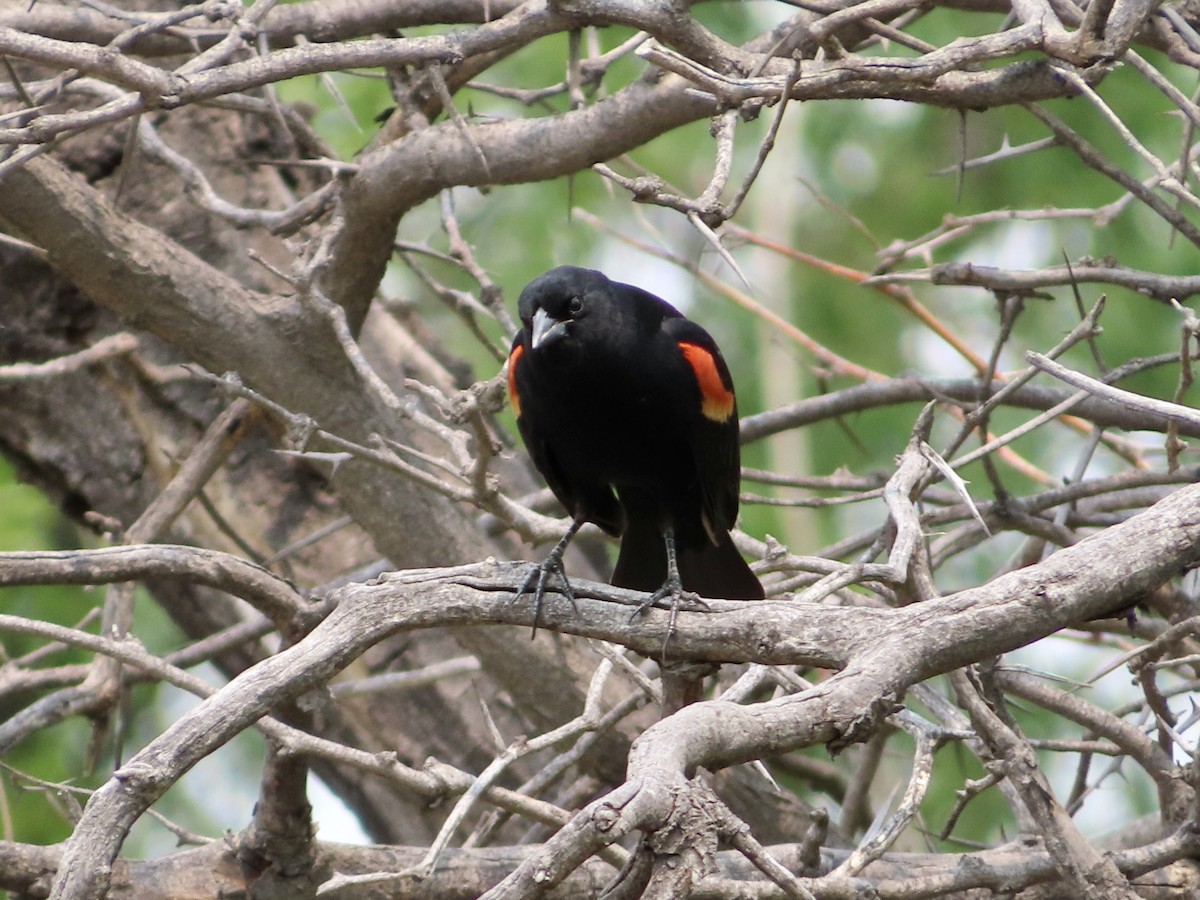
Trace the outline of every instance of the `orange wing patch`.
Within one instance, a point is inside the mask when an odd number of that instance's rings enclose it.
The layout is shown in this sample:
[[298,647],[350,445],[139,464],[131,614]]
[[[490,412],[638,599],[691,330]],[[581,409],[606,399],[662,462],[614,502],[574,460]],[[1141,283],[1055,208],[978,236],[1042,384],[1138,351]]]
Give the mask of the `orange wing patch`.
[[507,384],[509,396],[515,415],[519,418],[521,414],[521,405],[516,383],[515,373],[517,364],[524,352],[524,345],[518,344],[512,351],[508,361]]
[[734,393],[724,384],[712,352],[698,345],[686,342],[679,342],[679,346],[696,377],[701,392],[703,416],[717,423],[726,422],[733,414],[735,403]]

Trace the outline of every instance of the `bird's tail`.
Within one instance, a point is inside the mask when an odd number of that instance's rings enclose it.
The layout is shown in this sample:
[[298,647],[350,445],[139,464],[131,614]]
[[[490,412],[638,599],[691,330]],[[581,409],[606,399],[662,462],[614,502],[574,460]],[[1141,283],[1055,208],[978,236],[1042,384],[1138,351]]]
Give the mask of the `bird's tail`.
[[[708,598],[738,600],[764,599],[763,587],[734,545],[728,533],[720,532],[716,545],[706,540],[695,546],[684,546],[677,541],[677,560],[683,588]],[[654,525],[639,517],[631,517],[621,541],[619,556],[611,580],[614,585],[640,591],[652,592],[663,586],[667,573],[665,544],[662,535]]]

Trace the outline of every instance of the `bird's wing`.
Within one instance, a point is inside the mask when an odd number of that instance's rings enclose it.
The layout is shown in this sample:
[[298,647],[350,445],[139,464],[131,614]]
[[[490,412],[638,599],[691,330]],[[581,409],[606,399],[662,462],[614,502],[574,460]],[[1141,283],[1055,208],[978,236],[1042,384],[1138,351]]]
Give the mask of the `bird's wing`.
[[702,327],[684,318],[669,318],[664,321],[663,330],[673,341],[698,389],[698,408],[685,414],[689,439],[700,479],[705,526],[715,543],[717,530],[728,531],[733,525],[737,515],[740,472],[739,430],[737,409],[732,380],[727,366],[714,340]]

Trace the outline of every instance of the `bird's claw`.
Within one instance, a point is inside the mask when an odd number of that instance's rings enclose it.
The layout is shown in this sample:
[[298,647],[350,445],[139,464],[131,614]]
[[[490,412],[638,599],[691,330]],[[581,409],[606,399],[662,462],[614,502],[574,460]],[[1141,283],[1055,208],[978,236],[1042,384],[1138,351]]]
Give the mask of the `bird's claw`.
[[640,602],[630,617],[630,621],[653,608],[669,609],[672,614],[672,624],[678,610],[686,604],[693,609],[708,611],[712,608],[700,595],[692,591],[684,590],[681,584],[674,585],[666,584]]
[[552,554],[540,564],[533,564],[531,571],[510,602],[515,603],[528,593],[534,594],[534,614],[531,632],[531,639],[536,636],[547,586],[552,576],[557,575],[562,584],[562,592],[570,602],[577,616],[579,611],[573,589],[567,576],[562,561]]
[[[676,630],[677,616],[681,606],[686,603],[693,609],[709,610],[710,606],[697,593],[685,590],[680,581],[669,577],[666,583],[653,593],[634,610],[630,617],[629,621],[653,608],[669,608],[669,617],[662,648],[662,655],[665,660],[668,643]],[[669,603],[664,605],[669,598]]]

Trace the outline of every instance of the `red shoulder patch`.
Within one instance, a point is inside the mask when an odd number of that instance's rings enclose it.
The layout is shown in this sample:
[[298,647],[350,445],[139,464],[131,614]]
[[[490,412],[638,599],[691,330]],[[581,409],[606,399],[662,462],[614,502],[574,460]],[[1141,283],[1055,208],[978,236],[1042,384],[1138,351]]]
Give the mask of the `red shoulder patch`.
[[702,413],[706,418],[719,423],[727,421],[732,415],[735,407],[735,398],[733,393],[724,383],[712,352],[695,343],[679,342],[679,346],[686,360],[692,369],[700,389],[702,401]]
[[525,349],[523,344],[517,344],[511,352],[508,360],[507,383],[509,396],[515,415],[519,418],[521,414],[521,404],[516,382],[515,373],[517,364],[523,354]]

